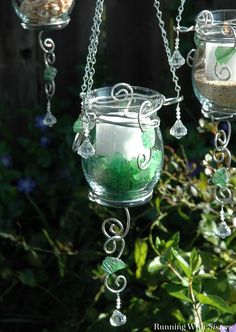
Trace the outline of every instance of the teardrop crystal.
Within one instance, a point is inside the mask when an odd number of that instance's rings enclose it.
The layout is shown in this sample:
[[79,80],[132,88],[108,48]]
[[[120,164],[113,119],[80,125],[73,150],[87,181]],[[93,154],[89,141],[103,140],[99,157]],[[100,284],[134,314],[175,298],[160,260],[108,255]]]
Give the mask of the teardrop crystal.
[[175,50],[173,53],[173,54],[170,60],[170,65],[171,65],[177,69],[184,65],[185,64],[185,60],[183,56],[181,54],[179,50]]
[[176,120],[175,124],[173,126],[170,131],[170,134],[176,138],[179,139],[186,135],[187,135],[187,129],[183,124],[181,120]]
[[216,234],[220,237],[224,239],[225,238],[231,235],[231,230],[226,223],[226,222],[223,221],[223,223],[222,221],[218,227]]
[[127,320],[126,316],[120,312],[120,311],[116,309],[113,313],[111,317],[110,318],[110,324],[115,327],[121,326],[125,324]]
[[45,126],[51,127],[57,123],[57,119],[56,118],[51,112],[47,112],[46,116],[44,117],[43,122]]
[[78,154],[81,155],[82,158],[87,159],[91,157],[95,154],[95,150],[89,139],[90,138],[86,138],[81,145],[77,151]]

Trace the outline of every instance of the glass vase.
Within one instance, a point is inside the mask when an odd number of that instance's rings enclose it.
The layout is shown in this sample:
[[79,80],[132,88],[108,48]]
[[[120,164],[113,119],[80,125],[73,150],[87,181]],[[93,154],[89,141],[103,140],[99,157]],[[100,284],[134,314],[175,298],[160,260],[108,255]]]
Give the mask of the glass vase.
[[69,23],[70,19],[70,14],[73,8],[75,0],[12,0],[13,6],[17,14],[21,20],[23,28],[27,29],[40,30],[55,30],[60,29],[64,27]]
[[212,117],[216,119],[226,119],[235,117],[236,113],[236,37],[236,10],[217,10],[212,12],[206,11],[201,12],[196,19],[195,34],[196,52],[194,58],[192,78],[193,82],[194,91],[202,106],[202,112],[207,117]]
[[119,207],[127,206],[134,206],[143,204],[150,200],[155,186],[160,177],[163,165],[163,144],[161,132],[159,127],[160,121],[155,112],[163,101],[162,95],[153,90],[137,87],[130,87],[132,92],[125,88],[119,88],[116,93],[113,88],[108,87],[95,90],[91,93],[89,104],[88,116],[95,121],[95,126],[90,132],[89,138],[93,146],[95,151],[94,155],[88,158],[82,158],[82,165],[84,173],[91,190],[89,195],[90,199],[104,205]]

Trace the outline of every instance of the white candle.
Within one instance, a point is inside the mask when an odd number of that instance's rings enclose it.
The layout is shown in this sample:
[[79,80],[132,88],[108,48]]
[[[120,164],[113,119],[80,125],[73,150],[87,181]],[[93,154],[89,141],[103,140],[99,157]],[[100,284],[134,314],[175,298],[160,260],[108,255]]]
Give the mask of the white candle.
[[230,71],[231,75],[229,79],[227,79],[229,76],[229,71],[228,71],[224,69],[220,75],[222,81],[236,81],[236,53],[234,54],[227,64],[223,65],[217,64],[217,61],[215,53],[218,47],[229,47],[233,48],[235,46],[234,43],[220,43],[222,44],[207,41],[206,43],[205,54],[205,67],[206,79],[209,80],[219,80],[219,75],[217,78],[217,73],[219,74],[220,69],[224,67],[228,67]]
[[[113,124],[107,123],[98,123],[96,126],[96,154],[104,156],[110,156],[117,153],[124,155],[127,160],[131,160],[133,158],[137,158],[138,155],[142,154],[149,155],[149,149],[144,148],[142,140],[142,133],[139,127],[127,127],[120,125]],[[121,120],[124,121],[124,119]]]

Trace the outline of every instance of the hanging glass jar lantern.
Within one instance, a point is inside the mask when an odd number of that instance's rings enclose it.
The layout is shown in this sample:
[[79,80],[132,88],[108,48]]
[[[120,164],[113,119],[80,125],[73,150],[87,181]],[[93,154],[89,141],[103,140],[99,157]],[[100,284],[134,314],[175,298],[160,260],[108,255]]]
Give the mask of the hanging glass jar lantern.
[[236,10],[217,10],[215,11],[204,11],[199,14],[196,20],[195,33],[195,42],[197,47],[193,63],[193,87],[196,95],[202,105],[202,113],[207,117],[214,117],[214,119],[227,118],[233,118],[236,114],[236,96],[235,92],[236,84],[236,27],[235,23],[236,17]]
[[44,61],[45,67],[43,75],[44,83],[44,88],[47,102],[46,109],[46,113],[43,120],[45,126],[51,127],[57,123],[57,119],[52,113],[51,108],[52,100],[55,94],[56,88],[55,80],[57,75],[57,70],[54,65],[56,61],[55,44],[52,38],[44,38],[44,33],[50,31],[59,30],[67,26],[70,21],[70,14],[74,6],[75,0],[11,0],[16,13],[21,20],[21,24],[24,29],[31,30],[35,30],[39,31],[39,45],[44,55]]
[[[191,50],[187,58],[187,62],[192,68],[192,78],[194,91],[202,106],[202,114],[213,121],[216,121],[216,131],[214,141],[214,149],[211,153],[213,163],[217,165],[212,167],[212,176],[210,182],[214,187],[214,194],[215,200],[220,206],[220,222],[216,233],[219,237],[224,238],[230,236],[232,232],[230,227],[226,223],[225,209],[226,205],[233,203],[233,197],[230,184],[231,153],[228,147],[231,136],[231,124],[230,120],[234,120],[236,113],[236,93],[235,95],[236,82],[236,10],[218,10],[212,11],[204,10],[197,16],[195,26],[188,28],[184,27],[180,27],[181,32],[195,31],[195,39],[196,49]],[[224,120],[224,126],[222,126],[219,120]]]
[[[89,109],[87,112],[87,119],[84,115],[74,124],[74,129],[80,137],[80,146],[76,152],[82,156],[82,164],[85,176],[91,188],[90,199],[102,204],[121,207],[133,206],[143,204],[150,200],[152,196],[153,189],[160,176],[163,164],[163,144],[162,137],[159,126],[160,122],[156,114],[157,110],[162,106],[165,99],[162,95],[155,91],[146,88],[132,87],[127,84],[122,83],[110,88],[103,88],[92,91],[89,100]],[[90,131],[86,132],[86,123],[88,123],[87,128],[94,128]]]
[[70,14],[73,8],[74,0],[12,0],[13,6],[17,14],[22,22],[22,27],[26,29],[47,30],[52,30],[59,29],[65,27],[69,23],[70,19]]
[[[164,106],[176,104],[176,121],[171,130],[171,134],[179,139],[187,134],[187,130],[181,120],[180,104],[183,99],[176,71],[183,63],[178,50],[179,42],[179,34],[177,34],[176,48],[173,56],[170,50],[159,1],[153,0],[171,72],[176,94],[174,98],[167,98],[154,90],[130,85],[126,83],[119,83],[113,86],[93,90],[96,59],[100,29],[102,21],[104,5],[104,0],[96,0],[96,6],[82,87],[81,88],[82,110],[73,127],[76,134],[72,149],[82,157],[82,165],[85,176],[90,187],[89,199],[100,204],[117,208],[124,208],[127,220],[123,222],[113,217],[103,220],[102,231],[106,239],[103,247],[106,256],[101,265],[105,273],[104,282],[106,290],[116,295],[116,307],[110,318],[110,324],[117,327],[125,324],[127,320],[126,315],[121,311],[121,293],[125,290],[127,283],[126,276],[119,272],[127,267],[121,259],[125,248],[125,240],[130,228],[130,218],[129,207],[141,205],[148,202],[152,197],[153,190],[160,177],[163,165],[163,143],[160,128],[160,121],[156,113]],[[177,26],[179,26],[185,0],[182,0],[178,11]]]

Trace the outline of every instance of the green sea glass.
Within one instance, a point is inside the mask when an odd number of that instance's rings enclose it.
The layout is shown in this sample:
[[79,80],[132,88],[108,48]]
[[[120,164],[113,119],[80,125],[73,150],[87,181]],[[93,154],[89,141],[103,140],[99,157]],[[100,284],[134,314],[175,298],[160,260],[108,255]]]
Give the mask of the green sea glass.
[[229,175],[227,169],[224,167],[217,170],[216,171],[212,177],[212,182],[217,186],[224,189],[227,187],[229,180]]
[[102,263],[102,269],[108,274],[106,275],[110,275],[122,269],[126,268],[126,264],[120,259],[113,257],[108,256],[108,257],[105,258]]
[[44,75],[43,76],[45,81],[50,81],[48,82],[55,80],[57,73],[57,69],[55,67],[51,66],[47,66],[44,71]]

